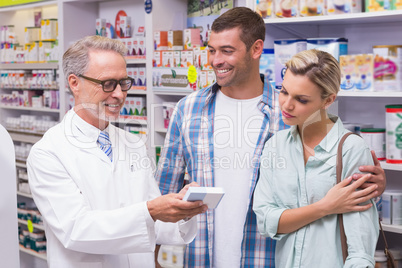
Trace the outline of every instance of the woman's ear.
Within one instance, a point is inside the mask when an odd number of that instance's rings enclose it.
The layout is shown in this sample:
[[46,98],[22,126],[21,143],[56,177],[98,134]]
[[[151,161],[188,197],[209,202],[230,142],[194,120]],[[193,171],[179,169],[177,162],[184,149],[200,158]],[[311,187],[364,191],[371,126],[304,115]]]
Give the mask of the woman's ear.
[[331,94],[331,95],[327,97],[324,103],[324,109],[328,109],[330,105],[334,102],[336,98],[336,94]]

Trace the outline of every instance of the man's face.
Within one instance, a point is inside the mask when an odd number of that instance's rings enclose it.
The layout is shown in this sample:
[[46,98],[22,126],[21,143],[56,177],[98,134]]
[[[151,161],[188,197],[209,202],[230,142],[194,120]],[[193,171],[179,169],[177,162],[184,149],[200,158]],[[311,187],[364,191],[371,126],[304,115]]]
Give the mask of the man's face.
[[250,67],[252,59],[251,55],[251,51],[247,51],[246,46],[240,39],[241,30],[238,28],[232,28],[234,29],[225,30],[219,33],[212,31],[208,45],[210,54],[209,61],[215,72],[217,83],[222,87],[239,87],[247,83],[250,76]]
[[[82,78],[78,78],[78,85],[77,89],[74,93],[76,104],[74,109],[85,121],[97,127],[110,120],[116,119],[119,115],[128,92],[122,92],[119,83],[113,92],[104,92],[102,89],[102,85]],[[124,58],[118,53],[111,51],[91,51],[89,54],[90,63],[87,71],[84,76],[100,80],[114,79],[119,80],[127,77],[126,66]]]

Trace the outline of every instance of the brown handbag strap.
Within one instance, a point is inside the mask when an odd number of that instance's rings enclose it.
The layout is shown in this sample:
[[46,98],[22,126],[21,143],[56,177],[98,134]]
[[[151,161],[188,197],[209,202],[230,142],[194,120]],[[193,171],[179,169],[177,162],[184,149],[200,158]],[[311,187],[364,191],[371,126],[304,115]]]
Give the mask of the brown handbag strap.
[[[358,134],[350,132],[347,132],[341,139],[338,145],[337,155],[336,170],[337,183],[341,182],[342,168],[342,148],[343,144],[347,137],[353,134],[359,136]],[[342,249],[343,261],[345,262],[348,255],[347,241],[344,229],[343,220],[343,216],[342,214],[338,214],[338,218],[340,229],[341,243]],[[384,251],[387,257],[389,267],[394,268],[396,268],[396,266],[394,258],[392,254],[389,250],[387,242],[384,231],[383,230],[381,222],[379,221],[380,232],[381,232],[384,241],[385,247]]]
[[[336,171],[337,185],[340,181],[341,182],[343,162],[342,164],[342,147],[344,142],[348,136],[353,134],[358,135],[352,132],[347,132],[341,139],[338,145],[337,156],[336,167]],[[343,216],[342,214],[338,214],[338,219],[340,228],[340,232],[341,244],[342,248],[343,262],[345,262],[348,255],[346,233],[345,235],[343,220]]]

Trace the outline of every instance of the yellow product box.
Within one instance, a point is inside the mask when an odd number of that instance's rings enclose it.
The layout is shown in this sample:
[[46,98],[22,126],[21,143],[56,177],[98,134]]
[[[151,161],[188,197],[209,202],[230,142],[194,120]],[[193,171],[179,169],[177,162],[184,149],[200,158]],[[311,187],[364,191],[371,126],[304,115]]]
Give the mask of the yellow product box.
[[356,91],[373,91],[374,89],[373,79],[374,71],[374,55],[372,54],[358,54],[360,55],[356,55],[356,69],[357,73],[356,78]]
[[339,61],[340,66],[341,70],[341,83],[340,90],[343,91],[354,91],[356,87],[355,82],[357,73],[356,68],[356,56],[354,55],[341,55]]

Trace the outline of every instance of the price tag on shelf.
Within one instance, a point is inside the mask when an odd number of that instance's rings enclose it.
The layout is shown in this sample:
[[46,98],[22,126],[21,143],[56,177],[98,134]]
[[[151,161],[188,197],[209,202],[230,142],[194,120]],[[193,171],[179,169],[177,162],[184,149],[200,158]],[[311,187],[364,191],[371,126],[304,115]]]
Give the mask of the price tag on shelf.
[[197,70],[194,65],[191,65],[190,67],[189,65],[187,77],[190,84],[192,84],[196,82],[197,80]]
[[28,230],[30,233],[34,233],[33,232],[34,229],[33,224],[31,220],[27,220],[27,224]]

